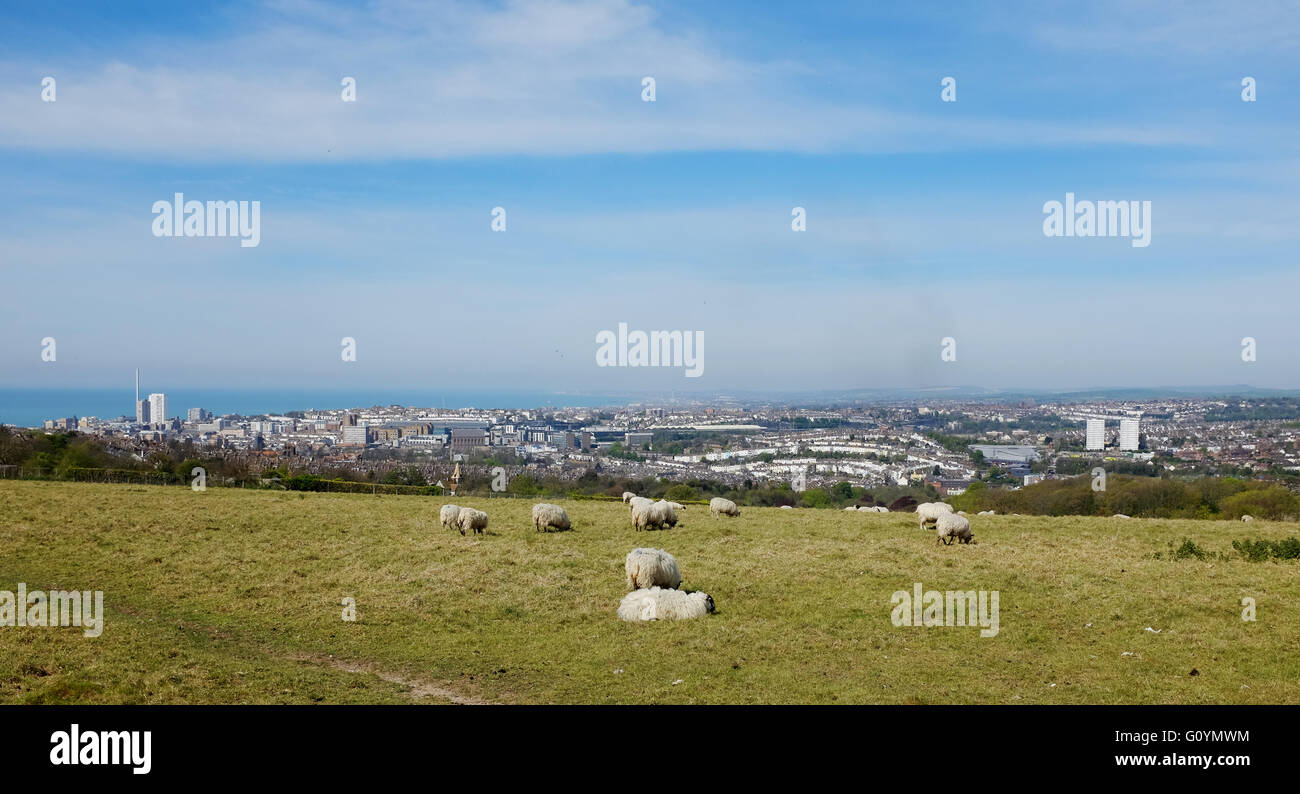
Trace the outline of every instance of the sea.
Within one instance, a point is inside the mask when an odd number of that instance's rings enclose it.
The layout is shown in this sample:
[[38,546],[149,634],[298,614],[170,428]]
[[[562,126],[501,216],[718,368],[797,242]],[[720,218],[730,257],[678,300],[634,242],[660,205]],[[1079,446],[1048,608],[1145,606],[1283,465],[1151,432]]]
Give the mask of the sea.
[[[201,388],[162,389],[166,396],[168,412],[172,417],[186,417],[189,408],[204,408],[216,415],[237,414],[248,416],[283,414],[287,412],[397,405],[439,409],[521,409],[620,406],[639,401],[636,394],[612,394],[506,391],[457,392],[410,389],[383,389],[359,391],[285,390],[244,390]],[[74,417],[96,417],[101,420],[113,420],[123,416],[135,419],[134,389],[34,389],[0,388],[0,423],[22,427],[41,427],[46,419]],[[141,390],[141,399],[147,398],[147,391]]]

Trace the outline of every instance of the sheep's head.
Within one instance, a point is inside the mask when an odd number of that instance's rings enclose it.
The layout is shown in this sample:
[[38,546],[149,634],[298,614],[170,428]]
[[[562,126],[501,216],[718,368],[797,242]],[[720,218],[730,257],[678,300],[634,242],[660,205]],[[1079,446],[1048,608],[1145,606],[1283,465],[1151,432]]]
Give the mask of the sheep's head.
[[711,596],[705,594],[705,605],[706,613],[714,613],[716,609],[715,603]]

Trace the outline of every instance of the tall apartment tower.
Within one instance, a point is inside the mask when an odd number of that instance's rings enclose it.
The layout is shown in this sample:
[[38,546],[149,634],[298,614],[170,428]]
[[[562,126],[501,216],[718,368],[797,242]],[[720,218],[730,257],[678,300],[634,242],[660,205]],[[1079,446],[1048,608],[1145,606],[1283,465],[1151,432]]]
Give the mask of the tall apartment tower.
[[1104,448],[1105,436],[1105,421],[1102,419],[1088,419],[1086,422],[1086,449],[1090,451],[1099,451]]
[[159,393],[154,393],[149,395],[149,411],[151,423],[160,423],[165,422],[167,417],[166,400],[165,394]]
[[140,424],[146,424],[150,422],[150,403],[146,400],[136,400],[136,422]]
[[1120,451],[1136,451],[1139,449],[1140,437],[1140,420],[1137,418],[1128,418],[1120,420],[1119,443]]

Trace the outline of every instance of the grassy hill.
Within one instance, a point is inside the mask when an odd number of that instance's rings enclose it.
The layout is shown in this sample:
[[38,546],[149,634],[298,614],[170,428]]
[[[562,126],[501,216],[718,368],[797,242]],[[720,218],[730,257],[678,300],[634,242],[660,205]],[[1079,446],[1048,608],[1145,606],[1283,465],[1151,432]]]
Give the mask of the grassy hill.
[[[678,703],[1300,703],[1300,562],[1170,559],[1169,548],[1189,539],[1210,552],[1231,552],[1231,540],[1246,537],[1280,540],[1297,532],[1293,523],[972,516],[977,544],[936,547],[934,533],[917,530],[913,515],[747,508],[737,520],[714,520],[694,505],[672,531],[635,534],[621,503],[564,501],[576,531],[537,536],[529,523],[530,500],[457,499],[491,514],[489,534],[468,538],[438,526],[439,498],[382,496],[0,481],[0,589],[102,589],[106,615],[102,636],[88,639],[76,628],[0,627],[0,703],[345,703],[349,702]],[[686,587],[710,592],[719,610],[707,618],[679,623],[624,624],[614,616],[624,590],[623,557],[637,545],[667,548],[682,566]],[[917,582],[926,589],[999,591],[1000,631],[986,639],[973,627],[894,627],[891,596]],[[1258,620],[1242,621],[1242,598],[1256,599]],[[356,598],[357,621],[342,621],[344,597]]]

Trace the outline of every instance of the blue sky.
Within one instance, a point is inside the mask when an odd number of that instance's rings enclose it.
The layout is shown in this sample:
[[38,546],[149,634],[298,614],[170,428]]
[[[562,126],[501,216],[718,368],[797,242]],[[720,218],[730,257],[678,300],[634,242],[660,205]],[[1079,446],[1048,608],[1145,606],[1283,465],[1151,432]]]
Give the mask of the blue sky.
[[[1131,3],[841,4],[590,2],[406,3],[67,4],[58,11],[0,10],[0,271],[8,298],[0,315],[0,386],[106,386],[138,366],[175,387],[447,388],[711,390],[985,386],[1053,388],[1235,383],[1300,388],[1300,276],[1296,273],[1300,16],[1290,4]],[[705,376],[687,381],[679,369],[597,368],[595,334],[623,322],[633,328],[701,330],[707,340]],[[261,246],[242,249],[233,239],[153,238],[150,207],[178,191],[193,199],[261,201]],[[1123,239],[1044,238],[1042,205],[1069,192],[1083,199],[1152,201],[1152,245],[1138,250]],[[356,77],[358,102],[340,101],[342,76]],[[508,231],[489,231],[492,207],[507,208]],[[341,337],[357,339],[357,362],[339,360]],[[57,102],[41,102],[41,77],[57,78]],[[957,102],[940,102],[942,77],[957,79]],[[793,206],[807,208],[808,231],[790,231]],[[940,339],[957,339],[957,362],[940,361]],[[1241,102],[1242,77],[1256,78],[1258,101]],[[41,362],[41,339],[57,339],[58,361]],[[641,77],[656,78],[656,102],[641,102]],[[1257,339],[1258,361],[1240,359],[1244,336]]]

